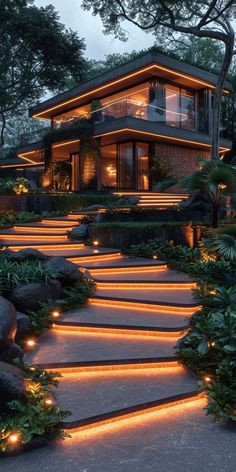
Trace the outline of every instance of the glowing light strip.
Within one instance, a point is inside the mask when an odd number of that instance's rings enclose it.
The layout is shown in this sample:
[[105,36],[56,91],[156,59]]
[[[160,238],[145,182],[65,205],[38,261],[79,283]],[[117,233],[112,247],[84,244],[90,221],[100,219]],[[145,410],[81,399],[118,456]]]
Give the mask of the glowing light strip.
[[127,272],[130,273],[156,272],[165,271],[167,270],[167,266],[168,265],[164,264],[163,265],[137,266],[138,267],[132,266],[127,266],[122,267],[114,268],[95,269],[91,268],[90,271],[93,276],[97,275],[116,274],[122,274]]
[[[70,227],[72,224],[72,222],[70,221],[66,221],[56,220],[44,219],[46,220],[42,220],[42,222],[46,227],[46,225],[50,225],[55,224],[55,226],[65,226],[65,228]],[[74,227],[79,225],[79,222],[75,222],[77,221],[73,222],[73,228]]]
[[110,260],[123,258],[123,257],[120,252],[116,254],[107,254],[109,255],[98,254],[98,256],[81,256],[69,258],[68,260],[75,263],[85,262],[95,262],[105,260]]
[[42,240],[51,242],[56,241],[61,241],[66,240],[68,239],[67,235],[62,235],[56,236],[52,234],[53,235],[36,235],[38,234],[33,235],[21,234],[17,234],[11,233],[13,234],[8,234],[0,233],[0,239],[7,240],[21,240],[25,241],[25,240],[29,241]]
[[52,149],[61,147],[71,144],[78,143],[81,141],[78,139],[74,140],[68,141],[62,143],[56,144],[51,147],[54,148]]
[[179,370],[183,371],[183,367],[179,363],[177,359],[176,361],[154,362],[156,363],[146,362],[140,363],[108,364],[89,366],[81,366],[51,367],[48,369],[46,368],[45,370],[49,370],[53,372],[59,372],[64,375],[76,374],[78,373],[83,374],[90,373],[94,374],[108,372],[112,373],[114,372],[118,373],[121,371],[125,373],[128,372],[129,375],[132,371],[136,372],[140,370],[145,371],[145,373],[158,369],[173,369],[174,372]]
[[142,423],[157,420],[159,416],[162,417],[167,414],[170,419],[174,413],[181,415],[185,409],[190,409],[205,406],[205,401],[201,395],[197,394],[192,394],[187,398],[177,399],[174,401],[169,401],[166,398],[166,403],[147,408],[142,409],[116,416],[113,416],[100,421],[96,421],[88,424],[75,426],[73,428],[69,428],[69,433],[74,435],[79,433],[78,441],[83,439],[82,433],[84,433],[86,438],[88,434],[93,434],[100,435],[103,433],[108,432],[117,427],[126,429],[135,425],[142,417]]
[[[180,138],[176,138],[163,135],[155,133],[142,131],[129,128],[124,128],[120,130],[112,131],[98,135],[94,136],[96,137],[100,137],[117,134],[122,133],[125,131],[143,134],[147,136],[158,137],[168,141],[181,142],[197,145],[209,148],[211,148],[211,144],[201,143],[197,141],[188,140]],[[229,151],[232,148],[226,148],[220,147],[220,151],[221,150]]]
[[195,289],[197,285],[193,282],[180,283],[176,282],[172,283],[164,282],[157,282],[156,284],[151,282],[143,282],[139,283],[135,282],[130,282],[127,280],[126,282],[122,282],[116,281],[107,283],[105,282],[99,282],[101,281],[96,282],[96,289],[105,289],[112,290],[117,289],[128,290],[132,289],[143,290],[149,289],[150,290],[182,290]]
[[164,197],[162,196],[169,197],[175,197],[188,198],[189,194],[185,193],[182,194],[178,193],[148,193],[148,192],[144,194],[143,192],[127,191],[128,192],[118,191],[117,192],[113,192],[113,195],[117,195],[120,196],[124,195],[133,196],[139,196],[142,198],[147,198]]
[[[0,168],[16,168],[29,167],[33,167],[33,164],[24,164],[20,163],[18,164],[1,165],[0,164]],[[34,163],[34,165],[35,167],[44,166],[45,163],[43,162],[37,162],[39,163]]]
[[141,310],[164,313],[180,315],[190,315],[201,308],[200,306],[187,307],[183,306],[177,307],[178,306],[159,305],[157,301],[150,304],[137,300],[138,301],[120,300],[114,300],[103,298],[91,298],[87,300],[91,304],[99,306],[122,307],[126,309],[131,309],[131,310],[135,309],[136,311]]
[[[93,94],[106,89],[114,85],[125,81],[130,78],[137,76],[143,73],[152,69],[158,69],[175,75],[192,81],[197,84],[206,86],[214,90],[215,86],[207,82],[203,81],[199,79],[194,79],[192,76],[180,73],[172,69],[161,66],[155,64],[145,67],[138,71],[129,74],[120,78],[107,83],[107,84],[97,87],[87,92],[65,101],[59,104],[49,108],[46,108],[44,111],[31,115],[36,118],[44,114],[62,107],[80,100],[83,98],[88,97]],[[223,92],[230,93],[226,88]]]
[[142,338],[150,337],[159,338],[169,338],[173,339],[173,338],[177,339],[181,336],[181,331],[176,332],[162,331],[140,330],[123,329],[102,327],[78,326],[61,325],[53,324],[53,330],[57,331],[81,336],[82,335],[98,335],[99,337],[104,336],[107,338],[107,336],[132,336]]
[[34,227],[29,226],[27,227],[15,226],[13,227],[14,231],[18,231],[23,233],[25,232],[29,232],[29,230],[31,234],[32,232],[36,233],[40,233],[40,237],[41,237],[41,233],[58,233],[66,235],[66,232],[73,229],[73,226],[64,228],[63,227],[59,228],[42,227]]
[[[30,245],[30,248],[35,248],[41,250],[49,250],[60,251],[65,250],[63,251],[70,250],[74,250],[84,248],[83,246],[85,245],[81,244],[75,245],[70,245],[68,244],[64,245],[56,244],[58,245],[48,244],[43,245],[37,244],[33,245]],[[11,246],[10,244],[9,249],[10,249],[15,252],[16,251],[21,250],[19,249],[29,248],[29,245]]]

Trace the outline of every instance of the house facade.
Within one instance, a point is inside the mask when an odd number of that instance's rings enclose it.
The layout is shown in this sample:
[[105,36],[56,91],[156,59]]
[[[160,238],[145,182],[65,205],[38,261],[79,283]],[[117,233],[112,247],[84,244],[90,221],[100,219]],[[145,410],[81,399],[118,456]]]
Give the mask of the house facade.
[[[1,174],[8,169],[14,169],[24,173],[24,176],[36,179],[38,184],[46,187],[50,185],[55,189],[79,191],[86,190],[119,190],[144,192],[151,190],[156,181],[154,163],[158,160],[174,178],[180,178],[196,169],[200,158],[209,158],[211,145],[212,105],[217,76],[199,68],[158,53],[149,53],[132,61],[45,101],[30,109],[30,116],[45,123],[46,127],[34,133],[22,136],[22,144],[18,150],[18,160],[4,162],[1,166]],[[231,147],[231,141],[223,136],[220,142],[220,151],[223,156]],[[230,84],[226,82],[224,92],[226,98],[230,90]]]

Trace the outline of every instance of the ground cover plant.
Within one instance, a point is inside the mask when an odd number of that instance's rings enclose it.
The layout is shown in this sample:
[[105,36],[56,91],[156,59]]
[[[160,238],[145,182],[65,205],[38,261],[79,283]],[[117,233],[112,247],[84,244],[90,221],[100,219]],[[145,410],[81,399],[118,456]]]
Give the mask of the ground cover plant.
[[[197,282],[197,288],[194,293],[196,302],[200,308],[190,319],[190,324],[179,345],[178,352],[183,364],[199,375],[200,383],[200,389],[206,393],[208,400],[206,409],[207,413],[213,415],[215,421],[219,422],[228,419],[236,421],[236,282],[236,252],[235,239],[230,245],[222,226],[214,237],[203,241],[202,246],[195,249],[191,249],[180,246],[174,246],[173,242],[164,243],[159,240],[151,240],[146,243],[131,247],[130,254],[134,256],[154,257],[166,260],[170,267],[183,271],[193,276]],[[225,230],[231,233],[232,239],[236,230],[236,226],[230,229]]]

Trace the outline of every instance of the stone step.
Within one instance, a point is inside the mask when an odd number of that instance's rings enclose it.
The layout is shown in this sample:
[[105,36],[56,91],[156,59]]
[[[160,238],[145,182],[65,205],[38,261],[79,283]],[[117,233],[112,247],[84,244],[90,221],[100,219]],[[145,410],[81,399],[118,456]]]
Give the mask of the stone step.
[[163,400],[168,397],[191,392],[197,389],[197,382],[195,376],[186,371],[182,366],[176,366],[178,367],[152,368],[144,370],[115,370],[108,372],[101,371],[73,373],[67,374],[63,372],[58,389],[56,389],[56,396],[59,404],[62,409],[71,411],[72,415],[69,419],[69,422],[89,418],[97,415],[101,415],[121,409],[133,407],[136,405],[154,401],[155,400]]
[[47,363],[49,358],[51,363],[80,362],[94,361],[93,362],[110,360],[139,359],[154,357],[173,357],[175,354],[175,339],[172,337],[164,337],[158,338],[152,337],[123,335],[115,334],[89,333],[71,333],[71,332],[51,330],[43,335],[39,340],[34,350],[26,355],[26,360],[38,364],[43,364]]
[[180,329],[171,327],[134,326],[130,325],[116,324],[112,325],[103,323],[93,323],[74,321],[69,322],[65,320],[54,322],[52,329],[55,331],[77,334],[82,334],[86,333],[106,335],[117,335],[145,337],[166,338],[173,338],[173,342],[177,340],[180,336],[185,327],[183,325]]
[[152,259],[142,258],[132,258],[124,255],[120,257],[119,261],[114,260],[109,262],[103,261],[99,262],[99,265],[95,262],[88,263],[84,266],[95,276],[98,274],[112,274],[116,273],[117,274],[122,273],[122,274],[126,272],[131,273],[141,272],[142,273],[147,270],[163,271],[167,271],[167,266],[165,262]]
[[160,284],[160,289],[156,283],[148,287],[144,284],[131,284],[133,288],[130,288],[128,283],[121,284],[117,282],[109,284],[105,282],[105,287],[101,281],[96,286],[96,297],[106,298],[127,300],[141,302],[154,302],[169,305],[187,307],[196,306],[191,289],[187,288],[169,288],[167,289],[163,288],[163,284]]
[[90,304],[95,304],[102,307],[105,306],[110,308],[111,310],[115,307],[123,309],[132,309],[150,311],[156,313],[164,313],[173,315],[188,316],[193,314],[200,307],[194,304],[186,304],[174,303],[170,301],[163,302],[159,301],[154,301],[138,299],[121,298],[108,296],[98,296],[97,293],[88,300]]
[[146,265],[148,266],[143,266],[137,267],[132,270],[132,267],[116,269],[96,269],[90,269],[90,272],[96,282],[117,283],[121,283],[132,284],[133,282],[140,283],[147,282],[173,284],[179,283],[184,284],[187,288],[187,286],[195,288],[195,284],[192,278],[186,274],[177,271],[171,270],[167,270],[165,266],[160,265],[155,267]]
[[136,307],[130,308],[119,306],[109,306],[96,304],[95,299],[93,303],[89,303],[82,307],[66,312],[61,318],[62,321],[66,322],[90,323],[112,325],[118,325],[138,327],[168,327],[178,329],[188,325],[189,319],[186,315],[164,312],[153,310],[141,309]]
[[35,248],[48,255],[62,255],[70,254],[68,255],[75,254],[80,254],[80,250],[84,250],[84,243],[79,242],[73,242],[73,243],[69,240],[62,242],[58,241],[51,243],[44,241],[43,243],[41,239],[37,242],[36,240],[35,242],[29,241],[31,242],[23,241],[25,242],[20,244],[16,241],[10,242],[8,241],[6,245],[13,251],[18,251],[22,249],[31,248]]
[[66,235],[68,231],[70,231],[75,227],[71,225],[65,226],[49,226],[45,225],[31,226],[26,226],[20,225],[22,226],[14,226],[14,231],[18,232],[16,233],[26,234],[30,232],[32,234],[38,234],[39,236],[43,234],[47,235],[56,234],[54,235],[62,234]]
[[57,234],[53,233],[53,234],[50,233],[40,234],[33,232],[28,232],[28,231],[24,233],[20,232],[8,231],[10,232],[1,232],[0,235],[0,243],[3,244],[9,244],[22,243],[27,244],[29,243],[38,244],[46,242],[57,243],[62,243],[67,242],[68,238],[67,234]]

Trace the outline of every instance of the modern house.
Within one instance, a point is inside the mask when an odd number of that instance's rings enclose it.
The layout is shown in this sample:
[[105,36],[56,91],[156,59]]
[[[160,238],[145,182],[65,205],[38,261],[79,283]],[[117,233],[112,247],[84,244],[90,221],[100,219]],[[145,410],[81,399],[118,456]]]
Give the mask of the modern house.
[[[22,137],[22,141],[17,160],[2,161],[0,173],[14,169],[31,178],[37,175],[44,187],[50,184],[56,189],[80,191],[86,189],[107,190],[147,191],[152,189],[154,179],[150,172],[153,156],[158,159],[170,169],[173,176],[179,178],[197,169],[199,158],[210,158],[210,138],[212,118],[212,105],[217,75],[159,53],[150,52],[134,60],[45,101],[30,109],[30,116],[38,120],[44,120],[53,131],[49,132],[48,127]],[[223,136],[219,144],[222,155],[231,149],[231,141]],[[224,92],[226,97],[230,90],[230,84],[226,82]]]

